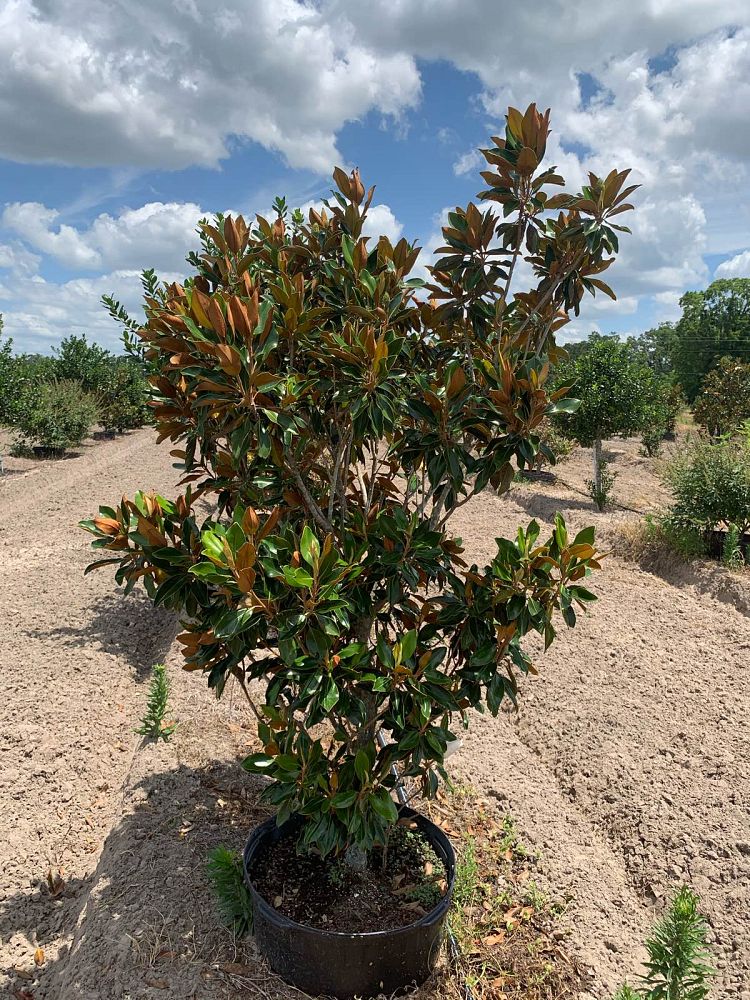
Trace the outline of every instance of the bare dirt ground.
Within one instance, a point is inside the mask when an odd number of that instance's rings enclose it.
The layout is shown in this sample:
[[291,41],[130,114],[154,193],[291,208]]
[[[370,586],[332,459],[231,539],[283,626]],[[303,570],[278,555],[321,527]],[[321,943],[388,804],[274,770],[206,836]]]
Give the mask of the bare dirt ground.
[[[105,572],[82,577],[89,555],[87,537],[73,527],[79,518],[138,486],[170,493],[175,477],[167,450],[155,447],[150,430],[82,448],[79,456],[51,464],[5,459],[9,473],[0,478],[0,661],[3,671],[0,741],[0,990],[21,1000],[269,997],[284,1000],[296,995],[267,975],[248,942],[236,943],[215,919],[205,875],[206,854],[220,842],[240,847],[249,826],[262,816],[254,783],[236,765],[252,743],[252,729],[240,703],[228,696],[218,705],[195,677],[180,672],[172,616],[156,613],[138,598],[122,599]],[[610,556],[595,583],[600,602],[539,661],[540,675],[524,682],[519,714],[477,718],[452,768],[500,810],[513,814],[523,837],[537,852],[541,887],[568,905],[561,921],[577,956],[595,971],[591,994],[602,998],[640,967],[643,938],[672,888],[687,882],[700,892],[708,916],[718,972],[715,1000],[750,1000],[750,692],[750,627],[746,580],[698,566],[665,578]],[[575,528],[594,522],[608,540],[617,521],[637,516],[629,509],[598,515],[582,493],[590,453],[581,450],[558,468],[558,483],[522,483],[503,499],[486,493],[461,511],[455,526],[473,560],[490,556],[494,538],[533,516],[547,523],[560,508]],[[656,508],[666,497],[652,461],[640,458],[636,442],[610,442],[620,503],[639,511]],[[148,744],[132,732],[143,709],[149,666],[162,658],[170,667],[177,732],[170,743]]]

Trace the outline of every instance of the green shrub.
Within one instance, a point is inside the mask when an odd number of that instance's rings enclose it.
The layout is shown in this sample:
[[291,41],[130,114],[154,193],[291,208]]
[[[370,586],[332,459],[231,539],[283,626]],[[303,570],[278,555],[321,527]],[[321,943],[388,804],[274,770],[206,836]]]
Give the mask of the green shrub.
[[577,446],[576,441],[562,431],[561,427],[547,417],[542,422],[538,431],[540,442],[544,449],[540,448],[534,467],[539,471],[545,464],[556,464],[549,459],[550,452],[554,457],[556,462],[570,455]]
[[741,535],[739,527],[735,524],[731,524],[728,528],[722,547],[722,563],[728,568],[738,568],[744,565],[745,561],[742,549],[740,545]]
[[122,432],[140,427],[149,422],[151,412],[147,406],[149,386],[139,362],[114,358],[108,369],[106,388],[98,393],[99,419],[105,432]]
[[38,386],[42,383],[50,381],[54,378],[55,368],[54,359],[40,355],[18,355],[13,353],[12,340],[8,338],[0,347],[0,424],[11,426],[17,425],[22,415],[34,397]]
[[145,376],[143,364],[136,358],[117,357],[95,343],[88,343],[85,335],[72,335],[63,339],[56,353],[55,368],[58,379],[71,379],[79,382],[84,391],[95,396],[99,407],[99,419],[105,432],[121,432],[143,426],[149,420],[149,410],[147,405],[149,386]]
[[106,391],[109,387],[111,379],[111,369],[115,359],[110,352],[94,343],[88,343],[85,335],[70,335],[62,340],[59,347],[55,351],[55,372],[58,379],[78,381],[85,392],[95,394]]
[[693,409],[695,421],[713,436],[718,436],[735,433],[745,420],[750,419],[750,363],[744,363],[736,358],[726,357],[720,360],[715,369],[708,373],[704,379]]
[[681,527],[704,531],[736,525],[741,534],[750,529],[750,447],[741,436],[715,442],[699,439],[692,441],[670,462],[667,475],[675,497],[668,514],[669,521]]
[[677,556],[681,562],[688,562],[707,555],[707,547],[703,533],[694,528],[688,528],[671,522],[668,517],[661,515],[646,515],[643,519],[624,520],[613,526],[612,550],[614,554],[639,563],[646,568],[669,571],[673,564],[673,556]]
[[94,398],[82,390],[80,383],[72,381],[55,381],[38,385],[32,394],[28,394],[17,422],[19,434],[17,444],[24,448],[36,446],[60,453],[81,443],[88,435],[98,416],[97,404]]
[[684,402],[680,388],[665,378],[654,378],[653,385],[653,394],[646,404],[641,440],[646,454],[651,458],[659,455],[664,438],[674,432],[677,418]]
[[694,527],[679,522],[668,516],[651,519],[650,533],[656,543],[660,540],[687,562],[707,555],[707,546],[703,532]]
[[0,347],[0,424],[13,424],[17,416],[18,394],[16,365],[12,350],[12,341],[8,338]]

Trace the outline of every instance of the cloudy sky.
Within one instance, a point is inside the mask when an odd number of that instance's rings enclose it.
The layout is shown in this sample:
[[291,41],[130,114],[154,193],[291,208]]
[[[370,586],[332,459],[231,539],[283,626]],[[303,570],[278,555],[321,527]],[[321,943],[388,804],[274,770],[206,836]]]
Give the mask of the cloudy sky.
[[327,194],[332,165],[359,166],[367,183],[377,183],[372,228],[434,247],[445,210],[469,201],[482,186],[475,148],[499,130],[507,104],[551,106],[554,135],[550,158],[577,187],[584,167],[598,172],[630,166],[640,184],[630,237],[610,278],[620,300],[591,302],[584,318],[567,329],[572,340],[594,329],[634,333],[678,314],[677,300],[685,289],[705,287],[715,276],[750,276],[750,3],[746,0],[538,0],[534,4],[505,0],[80,0],[0,0],[0,311],[18,349],[48,351],[67,332],[83,332],[116,349],[118,332],[99,305],[102,292],[114,292],[137,311],[139,270],[152,266],[167,277],[179,277],[199,216],[219,210],[266,212],[277,193],[302,206]]

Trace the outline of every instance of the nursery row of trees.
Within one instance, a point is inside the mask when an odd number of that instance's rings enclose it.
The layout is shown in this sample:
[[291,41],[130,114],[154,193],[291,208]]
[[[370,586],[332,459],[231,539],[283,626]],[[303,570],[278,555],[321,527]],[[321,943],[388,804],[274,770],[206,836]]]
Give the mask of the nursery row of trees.
[[72,335],[63,339],[53,356],[14,353],[12,339],[6,338],[0,342],[0,424],[17,429],[16,449],[21,452],[37,447],[56,454],[79,444],[97,423],[107,433],[118,433],[141,426],[149,420],[148,395],[149,388],[143,363],[137,356],[117,356],[94,343],[89,343],[84,335]]
[[690,404],[695,421],[711,439],[734,437],[750,416],[750,279],[717,280],[703,292],[688,292],[682,299],[683,317],[676,323],[664,323],[640,336],[622,341],[615,335],[592,334],[588,340],[567,346],[568,360],[559,367],[555,378],[560,385],[572,385],[582,402],[577,412],[557,419],[557,432],[593,449],[594,478],[591,483],[591,494],[601,508],[606,500],[611,481],[601,457],[601,439],[640,435],[647,455],[657,455],[664,439],[672,434],[681,408]]

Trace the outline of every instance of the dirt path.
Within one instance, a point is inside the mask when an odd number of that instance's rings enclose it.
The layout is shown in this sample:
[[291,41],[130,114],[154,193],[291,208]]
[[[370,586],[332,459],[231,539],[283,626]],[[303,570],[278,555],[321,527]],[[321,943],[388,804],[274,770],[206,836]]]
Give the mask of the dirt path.
[[[549,856],[549,865],[559,889],[576,897],[575,937],[579,950],[601,974],[632,974],[642,927],[651,923],[665,897],[686,882],[699,892],[710,921],[719,972],[715,997],[742,997],[750,988],[750,633],[750,619],[740,611],[692,588],[678,587],[620,560],[608,558],[593,587],[601,599],[572,631],[564,630],[546,656],[538,658],[539,676],[523,683],[520,714],[509,718],[518,742],[508,750],[506,728],[484,719],[467,739],[465,770],[476,781],[507,796],[511,809]],[[531,514],[541,520],[561,508],[574,530],[592,522],[606,528],[613,516],[579,508],[577,497],[556,488],[527,483],[502,500],[485,495],[466,509],[463,532],[471,560],[489,556],[493,536],[510,533]],[[635,475],[642,490],[642,470]]]
[[[88,449],[81,457],[0,480],[1,661],[5,695],[2,706],[0,832],[4,862],[0,882],[0,967],[21,969],[7,978],[24,1000],[93,1000],[157,998],[289,997],[255,965],[251,942],[239,947],[218,927],[206,893],[205,856],[219,842],[240,846],[256,810],[255,791],[235,765],[253,737],[240,705],[214,702],[198,679],[180,672],[170,617],[113,593],[108,575],[80,576],[88,557],[86,537],[71,526],[100,503],[139,486],[169,490],[174,477],[168,455],[144,432]],[[565,917],[574,947],[595,970],[597,998],[637,970],[643,937],[671,888],[686,881],[700,891],[712,926],[719,974],[714,1000],[750,1000],[750,748],[748,739],[750,619],[734,607],[611,558],[595,583],[602,600],[540,662],[540,676],[525,683],[520,714],[477,719],[455,763],[456,771],[514,815],[525,838],[539,850],[546,889],[572,902]],[[608,527],[625,513],[595,515],[584,497],[558,485],[524,484],[501,500],[487,493],[463,510],[457,527],[473,559],[489,554],[494,538],[533,516],[542,521],[561,508],[572,523]],[[153,661],[165,656],[172,670],[174,711],[181,725],[172,743],[143,747],[132,731],[142,707],[144,673]],[[652,469],[630,442],[614,445],[620,500],[639,509],[659,495]],[[586,452],[563,465],[561,476],[578,490],[588,472]],[[47,869],[64,868],[65,889],[54,899],[46,886]],[[35,970],[32,955],[43,946],[46,963]]]
[[[108,443],[84,447],[80,456],[53,463],[6,462],[15,473],[0,480],[0,638],[3,696],[0,706],[0,763],[2,774],[0,896],[13,903],[0,917],[1,967],[25,967],[38,942],[43,944],[47,961],[53,961],[67,941],[67,914],[86,887],[104,840],[119,812],[121,787],[131,763],[134,741],[132,729],[141,683],[152,663],[167,651],[174,635],[171,616],[155,613],[141,601],[124,601],[104,575],[82,576],[91,554],[86,534],[75,527],[78,520],[96,511],[98,504],[139,486],[167,489],[176,478],[167,451],[151,447],[152,431],[142,431]],[[66,882],[57,900],[41,889],[49,871]]]

